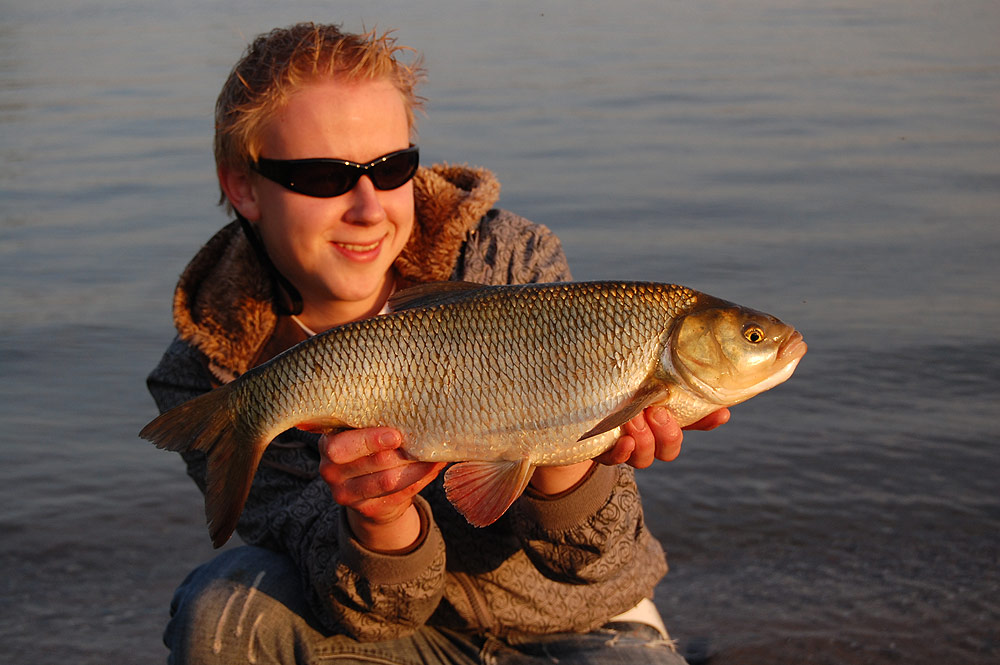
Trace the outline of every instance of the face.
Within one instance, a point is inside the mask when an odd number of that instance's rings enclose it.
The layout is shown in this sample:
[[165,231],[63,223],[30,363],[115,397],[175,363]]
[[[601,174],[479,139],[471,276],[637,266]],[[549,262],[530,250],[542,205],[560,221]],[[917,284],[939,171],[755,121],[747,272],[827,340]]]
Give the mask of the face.
[[[391,288],[390,268],[410,236],[414,220],[413,181],[393,190],[379,191],[365,175],[351,191],[335,198],[317,198],[295,193],[254,173],[243,175],[245,198],[232,204],[251,221],[256,223],[274,265],[300,290],[304,305],[302,319],[320,329],[377,312]],[[300,88],[262,129],[260,157],[274,159],[339,158],[363,164],[408,146],[410,133],[402,95],[387,81],[344,82],[326,79]]]

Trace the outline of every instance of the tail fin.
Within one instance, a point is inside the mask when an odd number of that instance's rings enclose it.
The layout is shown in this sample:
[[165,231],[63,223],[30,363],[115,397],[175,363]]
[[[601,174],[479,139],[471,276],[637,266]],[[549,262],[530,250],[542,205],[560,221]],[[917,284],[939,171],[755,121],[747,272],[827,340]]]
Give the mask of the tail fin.
[[138,435],[160,448],[175,451],[195,450],[204,452],[207,456],[205,511],[213,546],[220,547],[231,537],[250,491],[251,483],[264,450],[269,442],[267,438],[252,440],[241,439],[229,405],[231,383],[190,400],[162,414],[144,427]]

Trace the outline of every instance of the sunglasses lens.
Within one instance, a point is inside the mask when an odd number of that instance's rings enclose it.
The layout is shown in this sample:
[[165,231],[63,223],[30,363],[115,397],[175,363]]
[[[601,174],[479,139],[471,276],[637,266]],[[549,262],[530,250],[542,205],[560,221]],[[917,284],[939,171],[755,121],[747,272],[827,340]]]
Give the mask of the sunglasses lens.
[[396,154],[377,164],[368,170],[366,174],[372,179],[374,185],[381,190],[390,190],[400,187],[410,180],[416,172],[419,162],[418,152],[414,150]]
[[285,181],[288,187],[294,191],[311,196],[328,198],[338,196],[347,192],[356,184],[358,179],[361,174],[359,170],[341,164],[331,163],[303,163],[299,164],[290,164],[286,174]]

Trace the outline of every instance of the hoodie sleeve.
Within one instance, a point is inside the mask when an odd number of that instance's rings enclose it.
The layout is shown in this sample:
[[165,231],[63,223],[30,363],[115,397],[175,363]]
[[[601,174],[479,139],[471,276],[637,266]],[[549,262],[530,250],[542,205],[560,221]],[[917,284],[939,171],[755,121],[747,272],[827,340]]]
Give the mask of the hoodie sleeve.
[[[318,472],[317,436],[293,429],[280,435],[266,450],[236,531],[246,543],[287,553],[295,561],[309,595],[309,603],[323,627],[331,633],[347,634],[362,641],[390,639],[411,633],[423,625],[437,606],[444,589],[445,557],[443,539],[423,498],[415,499],[424,527],[421,542],[403,554],[384,554],[367,550],[352,537],[344,516]],[[176,339],[146,382],[161,412],[211,389],[212,381],[203,356],[188,344]],[[199,452],[182,452],[190,476],[204,493],[205,487],[205,457]]]
[[634,579],[633,568],[638,565],[649,566],[652,560],[659,567],[657,578],[666,572],[665,562],[658,544],[645,526],[642,507],[632,468],[625,465],[608,466],[595,465],[592,473],[574,489],[556,497],[543,497],[530,491],[519,499],[512,511],[513,529],[534,566],[546,577],[571,584],[590,584],[606,582],[616,579]]

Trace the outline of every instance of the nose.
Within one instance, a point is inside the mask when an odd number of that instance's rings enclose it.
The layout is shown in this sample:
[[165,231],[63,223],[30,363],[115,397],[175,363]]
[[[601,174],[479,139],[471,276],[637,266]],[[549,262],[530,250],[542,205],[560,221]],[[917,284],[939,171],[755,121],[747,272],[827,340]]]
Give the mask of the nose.
[[343,196],[351,197],[348,208],[344,215],[344,220],[349,223],[367,225],[377,224],[386,218],[386,214],[379,197],[378,191],[368,176],[362,176],[354,187]]

